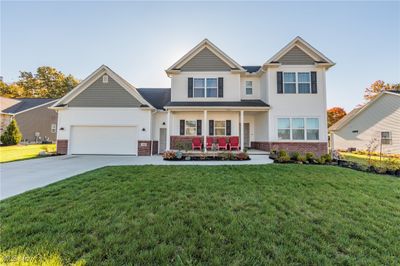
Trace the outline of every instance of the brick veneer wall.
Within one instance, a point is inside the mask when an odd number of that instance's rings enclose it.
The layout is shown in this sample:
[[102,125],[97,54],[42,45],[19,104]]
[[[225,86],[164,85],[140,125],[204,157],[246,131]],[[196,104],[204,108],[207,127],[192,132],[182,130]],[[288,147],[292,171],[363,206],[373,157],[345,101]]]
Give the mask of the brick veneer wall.
[[328,146],[327,142],[252,142],[251,144],[252,148],[261,150],[265,151],[278,150],[285,150],[289,152],[293,152],[296,151],[301,153],[312,152],[316,154],[318,156],[320,156],[327,153],[328,151]]
[[139,140],[138,143],[138,156],[150,156],[151,154],[151,141]]
[[68,140],[57,140],[56,146],[56,150],[57,154],[64,155],[68,153]]
[[154,154],[158,154],[158,141],[153,141],[152,144],[153,144],[152,151],[153,156]]

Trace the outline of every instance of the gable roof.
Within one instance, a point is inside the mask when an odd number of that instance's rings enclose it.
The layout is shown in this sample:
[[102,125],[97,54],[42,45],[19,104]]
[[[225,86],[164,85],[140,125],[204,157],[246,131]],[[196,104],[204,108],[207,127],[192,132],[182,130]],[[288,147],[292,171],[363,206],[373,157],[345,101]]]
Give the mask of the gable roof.
[[294,48],[296,47],[303,51],[303,52],[311,57],[315,62],[317,64],[325,66],[328,68],[336,64],[333,62],[328,58],[312,46],[299,36],[298,36],[295,38],[279,51],[264,64],[264,66],[267,66],[271,64],[277,64],[282,57]]
[[345,116],[329,128],[329,131],[336,131],[341,129],[342,128],[364,111],[370,106],[384,95],[386,94],[398,96],[400,97],[400,91],[382,91],[379,95],[372,100],[367,103],[363,106],[361,107],[355,108]]
[[183,65],[184,65],[204,49],[207,48],[214,54],[228,65],[233,70],[237,70],[245,72],[246,70],[240,65],[216,46],[210,41],[207,39],[205,39],[202,41],[187,53],[175,63],[170,67],[166,70],[167,74],[170,74],[180,70]]
[[254,73],[260,70],[261,66],[241,66],[249,73]]
[[18,99],[13,98],[9,98],[0,96],[0,112],[4,112],[2,111],[20,102]]
[[137,89],[128,82],[105,65],[102,65],[85,79],[77,86],[62,98],[55,103],[51,108],[62,108],[68,105],[69,102],[76,97],[83,91],[87,88],[103,75],[107,74],[129,93],[139,101],[142,105],[142,107],[149,107],[154,108],[149,102],[145,100],[142,96],[137,90]]
[[57,101],[57,99],[47,98],[18,98],[18,102],[15,104],[3,110],[2,111],[2,112],[12,114],[17,114],[23,112],[40,107],[53,102]]
[[169,88],[137,88],[138,92],[149,102],[156,108],[160,110],[163,110],[166,105],[171,101],[171,89]]

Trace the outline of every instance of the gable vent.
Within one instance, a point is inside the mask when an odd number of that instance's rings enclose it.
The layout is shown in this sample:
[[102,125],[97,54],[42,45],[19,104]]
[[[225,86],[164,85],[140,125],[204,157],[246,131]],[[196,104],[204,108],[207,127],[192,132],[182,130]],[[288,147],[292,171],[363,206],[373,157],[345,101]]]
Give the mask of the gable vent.
[[104,75],[102,78],[103,83],[108,83],[108,75]]

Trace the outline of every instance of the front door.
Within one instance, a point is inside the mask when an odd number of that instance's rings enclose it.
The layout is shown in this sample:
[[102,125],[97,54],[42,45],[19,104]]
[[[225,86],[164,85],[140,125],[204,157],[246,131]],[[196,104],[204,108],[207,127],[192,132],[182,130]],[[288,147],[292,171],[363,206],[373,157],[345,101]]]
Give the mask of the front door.
[[160,128],[159,145],[160,146],[159,151],[161,153],[165,151],[166,149],[167,133],[167,132],[166,128]]
[[250,124],[248,123],[244,123],[244,147],[250,147]]

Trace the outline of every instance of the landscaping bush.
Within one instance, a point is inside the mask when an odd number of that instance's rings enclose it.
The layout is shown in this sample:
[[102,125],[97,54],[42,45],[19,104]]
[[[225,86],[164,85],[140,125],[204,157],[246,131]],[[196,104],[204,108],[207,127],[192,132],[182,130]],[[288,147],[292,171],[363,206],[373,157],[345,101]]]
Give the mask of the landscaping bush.
[[304,155],[306,156],[306,160],[309,162],[313,162],[315,159],[315,154],[312,152],[308,152]]
[[237,153],[235,157],[236,157],[237,160],[247,160],[249,159],[249,155],[245,152],[239,152],[241,153]]
[[3,145],[7,146],[11,145],[15,145],[19,144],[22,138],[22,134],[20,132],[19,128],[15,119],[13,119],[7,127],[5,131],[3,133],[0,138]]
[[298,152],[292,152],[290,158],[291,156],[291,159],[295,161],[299,161],[299,157],[302,155]]
[[332,162],[332,158],[330,154],[325,154],[320,157],[323,158],[324,158],[325,162],[328,163]]
[[176,159],[176,152],[172,151],[165,151],[163,154],[163,158],[166,160],[171,160]]

